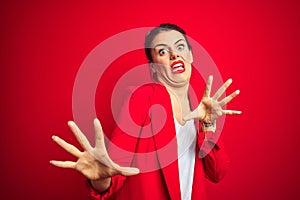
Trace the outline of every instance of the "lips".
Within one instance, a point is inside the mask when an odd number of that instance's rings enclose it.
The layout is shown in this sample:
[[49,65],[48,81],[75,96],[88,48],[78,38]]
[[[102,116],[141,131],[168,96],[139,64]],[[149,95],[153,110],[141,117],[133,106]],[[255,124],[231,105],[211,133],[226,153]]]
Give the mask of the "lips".
[[184,61],[178,60],[180,61],[176,61],[171,64],[171,69],[172,73],[177,74],[179,74],[185,72],[185,66],[183,62]]

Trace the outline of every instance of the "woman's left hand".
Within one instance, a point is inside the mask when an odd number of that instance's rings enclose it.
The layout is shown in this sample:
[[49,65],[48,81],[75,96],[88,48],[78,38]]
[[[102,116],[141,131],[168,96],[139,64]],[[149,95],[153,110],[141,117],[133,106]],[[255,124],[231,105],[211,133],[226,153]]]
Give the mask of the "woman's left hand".
[[241,91],[237,90],[231,94],[220,101],[218,101],[218,100],[229,86],[232,82],[232,79],[228,79],[217,91],[211,98],[210,96],[212,83],[213,81],[213,76],[209,76],[204,93],[204,94],[200,103],[198,107],[183,118],[183,120],[187,121],[191,119],[198,118],[201,122],[206,123],[212,123],[218,118],[223,115],[227,114],[231,115],[236,114],[241,114],[241,111],[233,110],[223,110],[222,107],[226,104],[228,103],[240,93],[240,92]]

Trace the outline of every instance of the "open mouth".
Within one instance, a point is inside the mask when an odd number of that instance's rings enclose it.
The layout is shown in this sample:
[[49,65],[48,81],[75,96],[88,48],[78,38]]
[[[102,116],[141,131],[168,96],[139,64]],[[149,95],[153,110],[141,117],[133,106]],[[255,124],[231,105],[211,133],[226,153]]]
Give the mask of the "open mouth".
[[185,70],[185,66],[183,62],[184,61],[179,61],[181,60],[177,61],[176,61],[171,64],[171,69],[172,73],[176,74],[183,73]]

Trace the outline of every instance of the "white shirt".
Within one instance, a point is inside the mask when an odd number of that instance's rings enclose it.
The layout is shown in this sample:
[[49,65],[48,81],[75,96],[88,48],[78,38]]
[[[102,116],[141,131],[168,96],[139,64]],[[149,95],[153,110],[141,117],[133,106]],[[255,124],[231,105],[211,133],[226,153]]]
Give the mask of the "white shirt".
[[195,154],[196,136],[196,129],[194,124],[194,120],[187,121],[183,126],[178,123],[176,119],[174,119],[175,123],[176,134],[178,146],[178,156],[179,174],[181,197],[182,200],[191,200],[193,180],[194,174]]

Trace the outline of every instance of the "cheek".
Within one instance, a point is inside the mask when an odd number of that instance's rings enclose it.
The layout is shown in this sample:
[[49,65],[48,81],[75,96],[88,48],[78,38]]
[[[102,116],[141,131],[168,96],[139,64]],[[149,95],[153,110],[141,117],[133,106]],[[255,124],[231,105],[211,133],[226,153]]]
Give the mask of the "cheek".
[[153,62],[159,64],[164,65],[164,66],[168,64],[169,63],[169,59],[166,57],[160,57],[162,56],[153,58]]
[[152,69],[153,72],[161,72],[165,70],[165,68],[163,64],[159,63],[160,62],[156,60],[155,62],[153,59],[153,64],[154,62]]
[[158,71],[162,72],[167,70],[167,66],[162,63],[157,63],[155,66],[155,70]]
[[184,60],[189,63],[191,64],[193,62],[193,58],[191,53],[189,52],[184,52],[182,55]]

